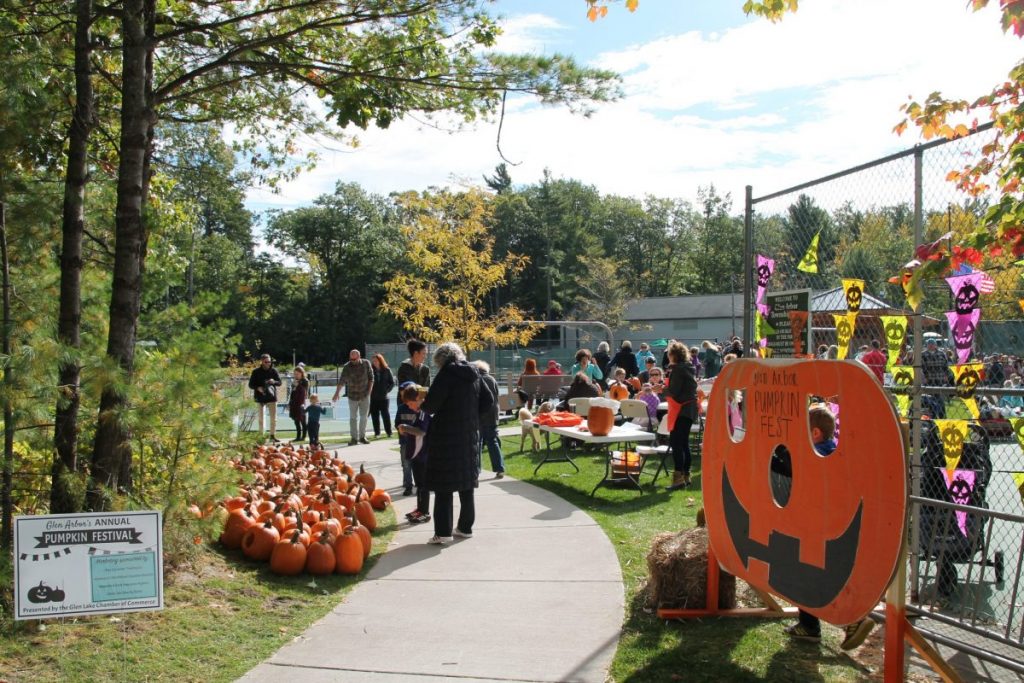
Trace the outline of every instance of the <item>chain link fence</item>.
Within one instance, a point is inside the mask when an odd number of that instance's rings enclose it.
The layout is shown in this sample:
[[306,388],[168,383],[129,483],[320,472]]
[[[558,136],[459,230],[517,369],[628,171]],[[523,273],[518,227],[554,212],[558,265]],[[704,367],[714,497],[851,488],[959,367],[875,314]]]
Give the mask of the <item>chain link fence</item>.
[[[767,292],[808,290],[807,330],[782,321],[786,334],[769,337],[774,356],[809,355],[863,359],[870,367],[878,356],[869,356],[875,343],[885,358],[882,378],[911,434],[911,525],[908,611],[921,617],[916,627],[931,639],[1019,672],[1024,670],[1024,614],[1020,582],[1024,544],[1024,459],[1019,439],[1024,437],[1024,395],[1024,330],[1022,268],[1012,254],[991,256],[960,271],[960,281],[928,283],[916,315],[907,303],[899,277],[919,246],[941,240],[949,246],[976,228],[993,196],[966,197],[946,178],[993,140],[994,131],[983,128],[971,136],[926,144],[778,192],[758,197],[748,187],[744,338],[756,336],[761,255],[775,260]],[[790,338],[796,332],[805,348],[795,349]]]

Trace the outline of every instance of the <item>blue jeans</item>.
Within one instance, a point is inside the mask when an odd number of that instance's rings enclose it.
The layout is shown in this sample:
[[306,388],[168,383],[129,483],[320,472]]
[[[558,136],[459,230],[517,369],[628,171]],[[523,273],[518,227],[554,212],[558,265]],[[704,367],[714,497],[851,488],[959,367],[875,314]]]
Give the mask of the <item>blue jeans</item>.
[[480,429],[481,439],[481,455],[485,446],[489,454],[492,470],[496,473],[505,471],[505,468],[496,426],[486,426],[482,425]]
[[350,440],[356,440],[365,439],[367,421],[369,413],[370,400],[368,395],[366,398],[359,400],[349,398],[350,426]]
[[408,490],[413,488],[414,476],[413,463],[404,456],[400,456],[403,475],[403,485],[404,489]]

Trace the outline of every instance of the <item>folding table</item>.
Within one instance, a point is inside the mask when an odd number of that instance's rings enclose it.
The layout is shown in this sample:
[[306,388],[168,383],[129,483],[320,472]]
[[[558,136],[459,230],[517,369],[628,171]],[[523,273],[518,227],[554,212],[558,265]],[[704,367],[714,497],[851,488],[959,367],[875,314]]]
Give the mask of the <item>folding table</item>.
[[646,456],[638,454],[639,461],[634,474],[626,462],[621,463],[624,471],[620,473],[614,472],[613,451],[610,447],[611,444],[622,443],[627,444],[654,441],[656,437],[654,433],[644,430],[629,423],[613,427],[610,433],[604,436],[596,436],[590,433],[585,420],[581,425],[570,427],[558,427],[538,424],[539,429],[545,433],[546,447],[545,457],[535,468],[534,474],[545,464],[551,462],[569,462],[578,472],[579,468],[572,459],[567,449],[561,449],[561,453],[555,454],[551,447],[550,435],[554,435],[578,440],[588,444],[604,444],[609,445],[606,461],[605,477],[592,489],[591,496],[603,485],[615,483],[627,483],[642,493],[639,477],[646,462]]

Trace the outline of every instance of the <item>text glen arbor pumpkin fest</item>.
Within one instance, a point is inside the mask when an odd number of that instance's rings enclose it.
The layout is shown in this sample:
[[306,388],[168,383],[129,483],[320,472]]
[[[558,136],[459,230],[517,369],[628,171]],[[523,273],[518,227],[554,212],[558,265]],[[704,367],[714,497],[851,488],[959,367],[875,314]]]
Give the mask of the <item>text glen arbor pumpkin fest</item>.
[[[710,542],[723,568],[754,586],[774,594],[833,624],[849,624],[866,616],[877,603],[891,580],[900,555],[906,522],[906,457],[901,429],[894,410],[874,375],[859,363],[829,360],[775,360],[741,359],[727,365],[717,379],[711,396],[705,435],[705,476],[703,485]],[[817,454],[811,441],[808,414],[810,402],[823,399],[840,405],[837,449],[827,456]],[[783,450],[789,454],[792,481],[786,497],[775,495],[771,456]],[[738,389],[745,394],[747,432],[733,434],[728,424],[727,397]]]

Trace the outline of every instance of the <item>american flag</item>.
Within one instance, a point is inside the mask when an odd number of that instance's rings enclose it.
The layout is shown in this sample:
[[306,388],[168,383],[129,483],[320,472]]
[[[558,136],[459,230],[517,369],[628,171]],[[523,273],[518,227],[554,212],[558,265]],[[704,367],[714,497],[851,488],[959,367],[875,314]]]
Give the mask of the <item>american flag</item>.
[[986,294],[994,292],[996,288],[996,284],[993,278],[983,271],[976,271],[980,276],[978,283],[978,289],[980,293],[984,293]]

